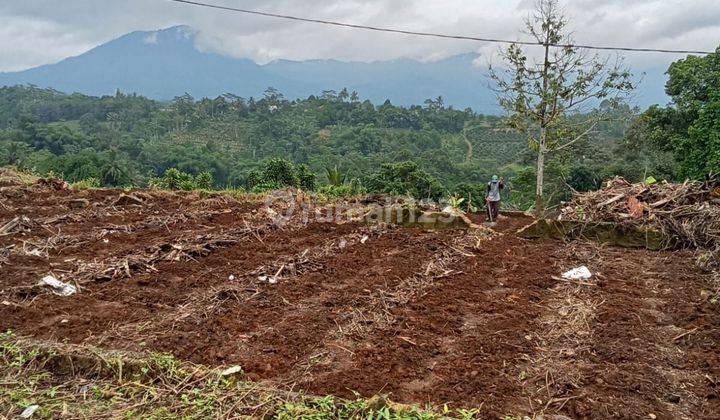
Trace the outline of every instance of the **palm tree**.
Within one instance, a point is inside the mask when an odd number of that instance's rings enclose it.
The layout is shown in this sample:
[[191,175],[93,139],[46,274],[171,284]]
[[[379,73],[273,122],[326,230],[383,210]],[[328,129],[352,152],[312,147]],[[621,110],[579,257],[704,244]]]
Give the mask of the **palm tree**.
[[102,173],[103,183],[116,186],[128,180],[127,172],[116,149],[112,148],[108,153],[108,159],[102,169]]
[[344,184],[346,179],[346,175],[339,169],[337,165],[332,168],[326,167],[326,173],[328,180],[329,184],[335,186],[340,186]]

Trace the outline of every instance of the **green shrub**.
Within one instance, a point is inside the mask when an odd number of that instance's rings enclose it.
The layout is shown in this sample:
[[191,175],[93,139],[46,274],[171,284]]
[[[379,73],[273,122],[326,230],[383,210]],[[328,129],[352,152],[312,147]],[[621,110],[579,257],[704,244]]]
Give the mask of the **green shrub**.
[[531,210],[534,206],[535,198],[535,168],[530,166],[520,168],[506,186],[507,192],[502,204],[504,208],[515,209],[525,211]]
[[328,184],[335,186],[340,186],[344,184],[346,179],[346,175],[339,169],[337,165],[332,168],[326,168],[326,175],[328,179]]
[[570,173],[567,182],[567,184],[575,190],[581,192],[585,192],[602,188],[602,178],[598,172],[592,168],[591,168],[586,165],[580,165],[578,166],[574,166],[570,169]]
[[408,161],[395,164],[383,164],[378,172],[374,173],[367,177],[365,184],[370,191],[382,192],[395,195],[404,195],[406,194],[418,199],[423,199],[427,198],[438,200],[444,193],[442,185],[437,179],[418,167],[415,162]]
[[301,164],[296,167],[296,177],[298,181],[298,186],[302,189],[308,191],[314,191],[316,188],[316,184],[317,178],[316,174],[312,172],[308,166],[304,164]]
[[78,190],[90,189],[101,188],[101,183],[100,179],[96,178],[88,178],[83,180],[75,182],[71,184],[71,188]]
[[212,175],[208,172],[202,172],[193,177],[192,175],[181,171],[175,168],[167,169],[161,178],[151,178],[149,182],[149,186],[165,189],[190,191],[200,189],[209,190],[213,189],[214,181]]
[[179,189],[185,191],[191,191],[196,189],[196,185],[193,179],[185,179],[180,182],[180,184]]
[[213,179],[212,175],[208,172],[200,172],[195,178],[195,187],[198,189],[202,189],[211,190],[213,187]]
[[281,186],[276,183],[272,182],[268,183],[261,183],[254,186],[251,190],[252,193],[258,194],[262,194],[267,192],[270,191],[282,188]]
[[260,171],[256,170],[252,170],[247,173],[247,175],[245,178],[245,182],[247,189],[251,189],[255,186],[262,183],[263,181],[262,173]]
[[262,183],[274,183],[280,186],[294,187],[298,186],[299,182],[294,166],[291,162],[281,158],[270,158],[265,164],[262,173]]
[[354,195],[352,187],[348,185],[323,185],[317,192],[328,197],[336,198],[347,197]]
[[305,164],[295,165],[291,162],[281,158],[272,158],[265,162],[261,170],[252,170],[248,172],[245,178],[247,187],[252,190],[256,189],[261,192],[267,191],[271,186],[276,189],[278,188],[293,187],[309,191],[315,191],[317,184],[317,175],[311,171],[309,167]]
[[173,190],[178,190],[182,188],[182,184],[188,181],[192,181],[192,176],[186,173],[182,172],[175,168],[171,168],[166,170],[163,176],[160,181],[160,186],[163,188]]
[[483,184],[460,183],[453,190],[453,194],[458,197],[464,199],[462,207],[464,210],[468,208],[468,204],[476,209],[482,209],[485,205],[485,198],[487,190],[487,186]]
[[367,193],[367,188],[365,188],[362,184],[361,180],[358,178],[353,178],[350,182],[349,184],[353,195],[362,195]]

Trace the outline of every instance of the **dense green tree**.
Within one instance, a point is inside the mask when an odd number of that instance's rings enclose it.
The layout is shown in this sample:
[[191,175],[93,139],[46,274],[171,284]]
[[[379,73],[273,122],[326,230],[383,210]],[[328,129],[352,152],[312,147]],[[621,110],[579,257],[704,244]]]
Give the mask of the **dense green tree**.
[[6,141],[4,142],[0,142],[0,165],[11,165],[23,168],[25,160],[32,154],[33,149],[25,143],[13,141]]
[[298,177],[294,165],[290,162],[281,158],[270,158],[265,164],[262,171],[262,183],[272,183],[281,186],[298,186]]
[[115,148],[108,150],[100,169],[100,178],[105,185],[119,186],[131,183],[130,175],[125,160]]
[[305,164],[301,164],[296,167],[296,177],[298,182],[297,186],[302,189],[308,191],[313,191],[316,189],[317,179],[317,175],[311,171],[309,167]]
[[420,168],[417,163],[408,161],[395,164],[383,164],[378,172],[369,175],[363,183],[366,186],[372,191],[381,191],[389,194],[404,195],[408,195],[419,199],[423,199],[427,198],[436,200],[440,198],[444,195],[444,189],[438,180]]
[[648,138],[664,150],[673,151],[680,165],[680,176],[699,179],[711,173],[720,173],[720,47],[714,52],[703,57],[691,56],[674,62],[668,69],[669,80],[666,85],[666,92],[672,99],[672,104],[665,108],[655,106],[646,111],[638,124],[642,124],[639,136]]

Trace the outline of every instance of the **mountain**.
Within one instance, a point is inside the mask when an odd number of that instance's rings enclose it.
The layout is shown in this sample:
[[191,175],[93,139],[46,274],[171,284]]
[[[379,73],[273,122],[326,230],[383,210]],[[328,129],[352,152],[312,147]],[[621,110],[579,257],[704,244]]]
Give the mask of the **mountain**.
[[[305,97],[330,89],[338,90],[345,86],[377,104],[389,99],[393,104],[402,105],[422,104],[425,99],[443,96],[446,104],[460,108],[471,107],[477,112],[494,114],[499,112],[493,92],[489,88],[485,71],[472,63],[480,56],[476,54],[464,54],[433,62],[425,62],[409,59],[368,62],[344,62],[333,60],[313,60],[301,61],[279,60],[262,65],[249,60],[198,50],[195,43],[196,31],[186,26],[178,26],[158,31],[138,31],[127,34],[75,57],[71,57],[54,64],[45,65],[18,72],[0,73],[0,85],[32,84],[42,87],[50,87],[67,93],[78,92],[91,95],[114,94],[116,90],[138,93],[155,99],[166,100],[187,92],[195,97],[213,97],[229,92],[244,97],[260,97],[267,87],[275,87],[289,98]],[[668,101],[663,93],[664,76],[661,69],[649,69],[645,78],[646,82],[636,96],[636,102],[641,106]]]

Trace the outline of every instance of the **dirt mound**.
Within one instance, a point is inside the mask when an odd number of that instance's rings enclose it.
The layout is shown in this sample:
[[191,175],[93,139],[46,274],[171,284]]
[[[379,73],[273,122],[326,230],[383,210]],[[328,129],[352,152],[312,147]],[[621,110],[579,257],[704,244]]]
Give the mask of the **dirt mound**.
[[395,204],[393,205],[380,205],[370,206],[370,210],[363,217],[365,223],[386,223],[408,227],[413,227],[430,230],[441,229],[457,229],[472,230],[478,232],[483,232],[488,235],[492,234],[491,230],[476,224],[465,213],[460,210],[452,209],[441,211],[434,209],[425,209],[412,205],[407,205]]
[[625,226],[651,228],[674,239],[672,245],[709,250],[717,252],[720,248],[720,181],[701,182],[686,182],[682,184],[674,184],[663,182],[650,185],[643,183],[632,184],[619,177],[609,181],[604,188],[598,191],[576,194],[571,202],[562,209],[558,220],[610,222]]
[[33,176],[16,170],[11,167],[0,167],[0,188],[7,187],[17,187],[31,184],[35,182],[38,178]]
[[58,191],[67,190],[69,189],[69,184],[65,181],[61,179],[55,178],[42,178],[36,181],[35,185],[42,187],[47,188]]
[[143,205],[144,200],[136,195],[130,194],[121,194],[118,198],[113,204],[117,206],[134,205]]

